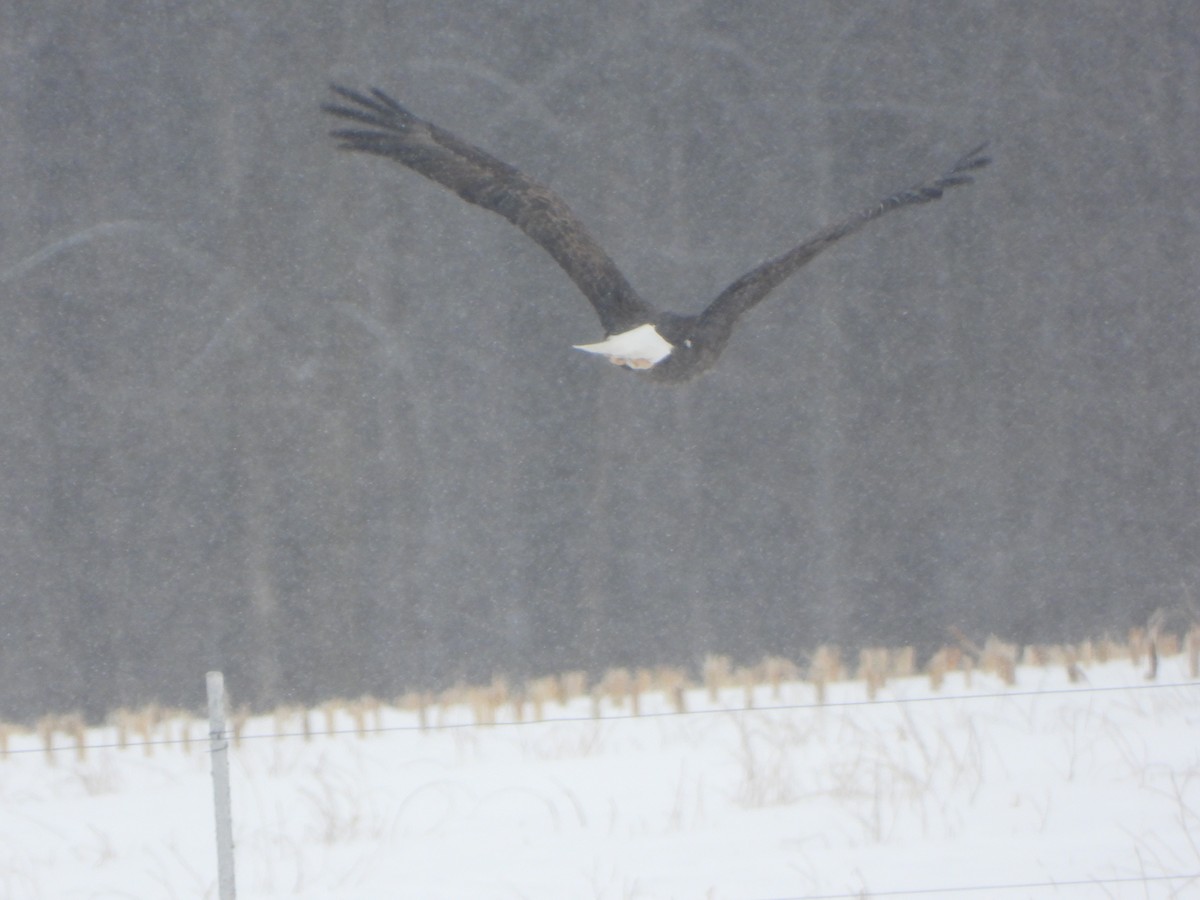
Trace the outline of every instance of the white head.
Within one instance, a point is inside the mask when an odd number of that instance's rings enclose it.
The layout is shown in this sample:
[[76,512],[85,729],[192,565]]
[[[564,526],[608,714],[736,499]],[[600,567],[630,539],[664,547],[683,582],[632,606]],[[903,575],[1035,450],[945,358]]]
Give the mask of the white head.
[[611,363],[633,369],[649,369],[668,357],[675,347],[660,335],[653,324],[646,323],[628,331],[610,336],[603,341],[597,343],[573,346],[577,349],[605,356]]

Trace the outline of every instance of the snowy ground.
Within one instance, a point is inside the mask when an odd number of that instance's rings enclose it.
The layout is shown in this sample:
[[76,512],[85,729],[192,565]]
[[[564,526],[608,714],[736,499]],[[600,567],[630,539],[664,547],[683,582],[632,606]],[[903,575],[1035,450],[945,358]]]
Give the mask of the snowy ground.
[[[668,714],[663,698],[645,697],[641,711],[665,714],[591,719],[588,700],[548,709],[546,714],[583,720],[416,730],[414,714],[387,709],[381,724],[394,730],[368,736],[260,737],[280,728],[273,718],[251,720],[231,759],[238,893],[240,898],[749,898],[859,896],[1149,897],[1200,895],[1200,684],[1189,682],[1182,657],[1163,660],[1157,683],[1126,662],[1087,666],[1085,683],[1069,684],[1062,669],[1019,668],[1015,687],[976,672],[969,687],[954,673],[935,694],[924,677],[892,681],[868,704],[863,683],[830,684],[825,706],[816,708],[811,684],[784,685],[781,699],[757,688],[755,706],[794,704],[791,709],[716,710],[702,690],[688,694],[689,715]],[[82,761],[69,749],[49,760],[32,735],[12,737],[0,764],[0,896],[7,898],[216,898],[216,869],[209,757],[200,745],[91,749]],[[746,699],[741,689],[724,692],[719,705],[740,708]],[[88,733],[92,744],[115,741],[112,728]]]

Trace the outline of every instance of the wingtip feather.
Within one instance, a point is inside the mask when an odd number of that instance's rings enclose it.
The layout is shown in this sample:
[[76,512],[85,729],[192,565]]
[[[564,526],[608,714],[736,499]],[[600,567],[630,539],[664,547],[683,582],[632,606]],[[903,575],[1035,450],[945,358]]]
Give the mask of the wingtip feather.
[[378,117],[393,127],[407,123],[415,118],[408,110],[387,94],[378,88],[370,88],[370,95],[344,86],[334,82],[329,82],[329,89],[338,96],[350,102],[354,106],[349,107],[333,104],[323,104],[322,109],[332,114],[364,121],[370,121],[369,116]]

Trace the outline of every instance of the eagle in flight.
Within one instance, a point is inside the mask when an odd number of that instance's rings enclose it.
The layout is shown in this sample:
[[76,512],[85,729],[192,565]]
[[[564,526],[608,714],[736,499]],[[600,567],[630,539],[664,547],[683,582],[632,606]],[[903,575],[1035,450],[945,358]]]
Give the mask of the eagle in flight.
[[321,109],[353,124],[330,132],[342,148],[390,158],[455,192],[464,200],[505,217],[549,253],[591,303],[605,331],[605,339],[597,343],[577,345],[577,349],[602,355],[613,363],[658,380],[680,383],[714,366],[739,317],[824,249],[889,211],[939,199],[946,189],[974,181],[970,173],[989,164],[983,144],[963,156],[944,174],[898,192],[827,227],[789,251],[759,265],[729,285],[700,313],[692,316],[660,311],[640,297],[579,219],[555,193],[514,168],[430,122],[418,118],[384,92],[373,88],[368,95],[335,84],[330,87],[340,100]]

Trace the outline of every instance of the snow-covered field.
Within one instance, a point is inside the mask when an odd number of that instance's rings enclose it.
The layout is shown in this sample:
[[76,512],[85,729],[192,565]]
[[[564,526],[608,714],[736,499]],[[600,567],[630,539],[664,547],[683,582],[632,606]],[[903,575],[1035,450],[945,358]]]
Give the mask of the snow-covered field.
[[[703,690],[688,693],[688,714],[672,714],[662,697],[644,696],[639,717],[613,706],[597,721],[586,698],[545,712],[569,721],[417,729],[414,713],[384,709],[380,734],[268,738],[282,724],[273,718],[251,719],[231,757],[238,894],[240,898],[749,898],[859,896],[1200,897],[1200,684],[1189,682],[1183,657],[1164,658],[1156,683],[1126,661],[1085,666],[1086,681],[1069,684],[1064,669],[1018,668],[1014,687],[984,674],[951,674],[937,693],[925,677],[894,680],[868,703],[864,683],[832,683],[820,707],[811,684],[784,684],[780,698],[760,687],[748,712],[743,689],[727,690],[714,705]],[[13,736],[0,763],[0,896],[7,898],[194,898],[217,897],[210,761],[202,743],[90,749],[82,761],[68,748],[48,759],[35,735]],[[116,742],[112,728],[89,731],[91,744]],[[450,724],[469,720],[466,709],[450,712]]]

